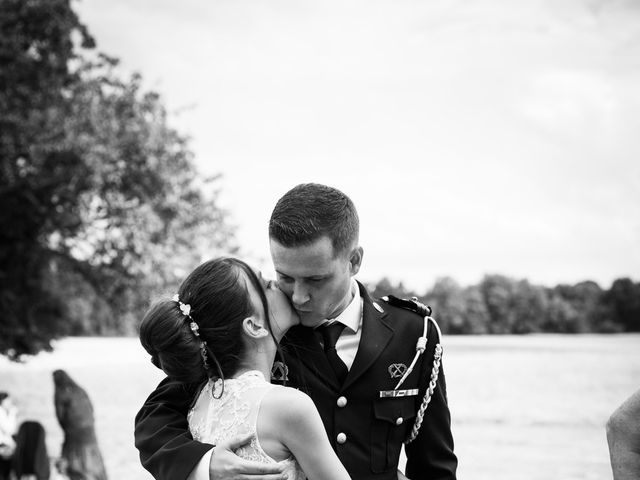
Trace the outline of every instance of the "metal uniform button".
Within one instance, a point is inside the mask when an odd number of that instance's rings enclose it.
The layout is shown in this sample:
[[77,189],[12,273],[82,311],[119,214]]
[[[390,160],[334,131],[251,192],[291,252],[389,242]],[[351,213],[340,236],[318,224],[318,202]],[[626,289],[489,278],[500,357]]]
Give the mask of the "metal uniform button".
[[346,434],[341,432],[337,436],[337,441],[339,444],[343,444],[346,442],[347,438]]
[[347,402],[347,401],[346,397],[342,396],[337,399],[337,406],[341,408],[346,406]]
[[398,417],[395,422],[396,425],[398,426],[402,424],[403,423],[403,419],[402,417]]

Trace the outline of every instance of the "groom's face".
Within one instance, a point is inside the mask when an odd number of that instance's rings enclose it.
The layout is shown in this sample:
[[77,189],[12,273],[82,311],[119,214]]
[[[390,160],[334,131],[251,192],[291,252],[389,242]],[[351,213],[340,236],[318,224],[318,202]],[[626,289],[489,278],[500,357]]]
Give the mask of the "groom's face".
[[327,237],[322,237],[311,244],[297,247],[285,247],[274,239],[270,240],[271,253],[280,289],[287,295],[300,318],[301,325],[314,328],[326,319],[335,317],[345,309],[352,297],[351,278],[359,269],[363,251],[358,247],[349,252],[335,255],[331,240]]

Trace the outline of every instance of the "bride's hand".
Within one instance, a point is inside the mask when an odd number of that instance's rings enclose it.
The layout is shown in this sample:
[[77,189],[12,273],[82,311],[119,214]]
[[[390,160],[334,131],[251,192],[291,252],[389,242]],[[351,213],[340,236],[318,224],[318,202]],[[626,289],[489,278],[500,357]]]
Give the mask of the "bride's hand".
[[283,473],[283,466],[279,464],[270,464],[246,460],[236,455],[234,450],[250,442],[253,434],[248,434],[241,436],[237,436],[229,440],[222,442],[216,446],[210,460],[209,473],[211,480],[237,480],[246,479],[248,475],[251,479],[259,480],[286,480],[287,475]]

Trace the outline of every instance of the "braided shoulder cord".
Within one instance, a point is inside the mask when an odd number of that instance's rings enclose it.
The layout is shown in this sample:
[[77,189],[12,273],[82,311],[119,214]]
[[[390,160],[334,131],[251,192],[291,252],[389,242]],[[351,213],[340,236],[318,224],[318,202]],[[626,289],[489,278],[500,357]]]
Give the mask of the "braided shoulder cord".
[[380,298],[390,304],[398,307],[407,309],[417,313],[424,318],[424,327],[422,336],[418,339],[416,347],[416,353],[410,366],[406,371],[396,386],[394,390],[397,390],[407,378],[415,366],[418,359],[426,351],[427,340],[428,322],[431,321],[435,329],[437,336],[437,340],[434,352],[434,358],[429,381],[428,387],[423,398],[421,405],[416,414],[416,419],[409,435],[404,443],[407,445],[413,441],[417,436],[423,422],[425,413],[436,387],[440,368],[443,349],[441,342],[442,335],[439,327],[435,320],[431,317],[431,308],[419,302],[416,296],[410,300],[400,299],[391,295]]
[[[429,384],[420,407],[416,415],[416,420],[408,438],[404,442],[406,446],[417,437],[424,418],[424,414],[430,402],[437,383],[441,361],[443,349],[440,343],[437,343],[435,347],[433,367],[432,367]],[[431,317],[428,318],[433,321],[438,333],[438,338],[440,341],[440,332],[438,327]]]

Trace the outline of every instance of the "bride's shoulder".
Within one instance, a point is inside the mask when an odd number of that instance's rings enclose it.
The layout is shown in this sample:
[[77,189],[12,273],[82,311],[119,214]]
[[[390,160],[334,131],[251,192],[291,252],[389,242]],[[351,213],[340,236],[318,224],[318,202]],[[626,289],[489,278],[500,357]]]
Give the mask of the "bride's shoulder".
[[297,414],[303,415],[309,412],[309,410],[315,409],[315,405],[309,396],[302,391],[289,387],[278,385],[274,385],[269,390],[265,396],[262,403],[262,408],[266,408],[272,410],[276,414],[291,418]]
[[302,401],[311,400],[309,396],[305,393],[298,389],[286,386],[272,384],[267,396],[283,400]]

